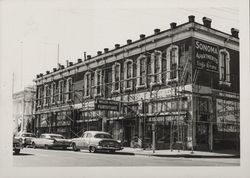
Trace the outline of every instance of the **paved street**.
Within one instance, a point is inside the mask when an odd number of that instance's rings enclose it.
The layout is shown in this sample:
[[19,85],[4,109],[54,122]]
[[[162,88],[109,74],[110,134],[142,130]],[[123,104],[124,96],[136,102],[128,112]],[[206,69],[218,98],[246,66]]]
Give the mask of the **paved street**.
[[49,166],[68,166],[72,167],[91,166],[240,166],[240,159],[234,158],[173,158],[159,157],[140,155],[130,155],[123,152],[121,153],[118,152],[113,154],[107,153],[89,153],[88,151],[74,152],[70,149],[66,150],[50,150],[40,149],[24,148],[19,155],[13,155],[13,166],[29,166],[33,167],[42,166],[44,167]]

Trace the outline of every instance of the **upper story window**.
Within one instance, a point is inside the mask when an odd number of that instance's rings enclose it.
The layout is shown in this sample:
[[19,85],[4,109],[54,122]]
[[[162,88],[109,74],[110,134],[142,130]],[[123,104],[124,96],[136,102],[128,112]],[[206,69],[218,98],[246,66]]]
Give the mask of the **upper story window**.
[[137,83],[136,87],[138,88],[147,86],[146,85],[146,61],[147,59],[145,55],[140,55],[137,59]]
[[42,102],[42,95],[41,97],[42,93],[41,95],[42,91],[42,87],[38,87],[37,94],[37,106],[40,107]]
[[54,81],[51,85],[51,104],[54,104],[56,99],[56,84]]
[[47,106],[48,106],[50,99],[50,90],[49,85],[45,85],[44,94],[44,105]]
[[133,81],[132,77],[133,79],[133,61],[131,59],[127,59],[124,64],[124,89],[127,90],[132,90]]
[[151,54],[151,83],[150,83],[151,85],[158,84],[162,84],[162,52],[160,51],[155,51],[155,52]]
[[220,49],[219,56],[219,68],[220,84],[222,84],[229,85],[230,87],[230,57],[229,53],[226,49],[222,49],[221,51]]
[[91,73],[90,72],[86,72],[85,74],[84,81],[85,90],[84,91],[85,97],[91,97],[91,89],[92,87],[91,82],[92,84]]
[[64,87],[64,81],[62,80],[59,81],[58,92],[58,101],[61,102],[63,101],[63,97]]
[[68,78],[67,80],[66,91],[66,101],[71,101],[73,97],[73,91],[72,78]]
[[119,92],[120,88],[120,77],[121,67],[120,63],[115,63],[112,67],[112,92]]
[[95,83],[96,91],[95,92],[96,96],[100,96],[102,93],[102,89],[101,91],[102,87],[102,79],[103,81],[102,76],[102,70],[98,69],[95,71]]
[[167,49],[167,81],[178,80],[178,71],[179,55],[179,50],[178,46],[173,45],[171,46]]

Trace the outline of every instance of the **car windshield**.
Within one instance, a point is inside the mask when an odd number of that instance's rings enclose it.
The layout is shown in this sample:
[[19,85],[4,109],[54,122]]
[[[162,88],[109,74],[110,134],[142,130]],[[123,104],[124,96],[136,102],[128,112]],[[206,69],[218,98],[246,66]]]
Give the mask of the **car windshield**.
[[64,137],[59,135],[52,135],[49,137],[54,138],[64,139]]
[[27,134],[22,134],[23,137],[37,137],[33,134],[25,133]]
[[93,137],[98,138],[105,138],[112,139],[112,136],[108,134],[97,134]]

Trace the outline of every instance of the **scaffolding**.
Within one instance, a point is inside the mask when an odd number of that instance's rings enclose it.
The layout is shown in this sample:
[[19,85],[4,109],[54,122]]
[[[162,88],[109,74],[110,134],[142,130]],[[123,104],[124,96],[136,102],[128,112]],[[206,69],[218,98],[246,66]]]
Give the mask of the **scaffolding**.
[[[126,81],[131,80],[133,85],[140,76],[132,77],[128,79],[122,79],[118,82],[119,88],[114,98],[110,97],[106,94],[108,88],[112,90],[112,85],[117,81],[107,82],[106,71],[112,69],[110,65],[106,63],[106,56],[103,57],[104,63],[103,65],[99,66],[101,73],[96,75],[101,75],[101,84],[100,84],[102,96],[97,96],[100,98],[109,99],[113,99],[121,103],[121,111],[117,113],[117,119],[122,119],[122,126],[123,128],[124,118],[132,117],[125,111],[125,108],[129,109],[133,116],[135,121],[135,127],[142,127],[143,133],[141,137],[143,143],[144,141],[146,124],[148,115],[145,111],[146,106],[144,105],[149,103],[153,105],[162,101],[170,101],[170,107],[168,102],[162,102],[161,107],[156,110],[152,113],[153,117],[156,118],[162,114],[167,114],[163,110],[163,106],[165,107],[168,115],[171,119],[169,120],[170,124],[170,141],[169,145],[171,150],[177,148],[178,150],[185,149],[185,144],[190,141],[193,142],[193,135],[192,140],[187,140],[186,130],[190,127],[193,134],[194,125],[198,124],[194,118],[187,121],[184,120],[189,116],[188,109],[184,110],[182,106],[185,101],[185,98],[189,98],[195,96],[212,96],[208,94],[201,94],[198,87],[197,93],[193,93],[193,87],[191,92],[186,92],[185,87],[187,83],[187,79],[190,78],[192,87],[196,85],[197,77],[200,70],[195,68],[193,75],[193,65],[192,56],[190,59],[186,54],[185,43],[181,50],[184,54],[184,63],[177,68],[166,72],[161,72],[153,75],[161,74],[161,81],[168,72],[172,73],[177,71],[178,79],[170,82],[166,84],[170,91],[170,95],[163,97],[158,94],[161,89],[162,85],[146,87],[149,94],[150,98],[146,98],[144,94],[144,98],[140,98],[136,95],[138,91],[136,87],[131,91],[125,92],[123,90],[123,86]],[[75,100],[77,98],[80,104],[78,117],[82,119],[81,123],[86,124],[86,129],[89,130],[89,122],[94,119],[98,120],[103,119],[103,116],[108,117],[108,112],[95,110],[88,105],[85,105],[88,103],[89,99],[84,96],[85,86],[80,89],[76,89],[76,75],[78,75],[78,68],[76,68],[72,77],[72,91],[62,91],[62,96],[73,94],[70,102],[66,103],[67,106],[66,111],[72,114],[64,114],[65,108],[64,109],[65,103],[56,103],[56,112],[61,112],[70,123],[70,129],[71,137],[80,137],[85,130],[85,126],[79,128],[79,124],[77,123],[74,106],[77,104]],[[141,46],[141,54],[145,55],[147,60],[149,55],[154,55],[155,51],[151,52]],[[83,64],[87,67],[87,71],[89,71],[92,79],[92,74],[96,74],[94,68],[90,68],[84,60]],[[49,101],[48,108],[48,112],[52,117],[55,110]],[[123,60],[129,57],[129,53],[124,47],[123,52]],[[151,73],[146,73],[146,80],[151,79],[152,75]],[[91,92],[95,91],[96,87],[92,82],[91,87]],[[235,112],[236,114],[239,110],[237,103],[235,101]],[[64,82],[68,79],[61,73],[61,78]],[[54,92],[52,97],[60,97],[57,90],[55,95]],[[80,111],[87,113],[91,118],[86,116],[85,114],[80,116],[81,112]],[[51,128],[53,123],[45,117]],[[137,66],[137,62],[132,61],[133,68]],[[216,123],[210,120],[205,123],[210,123],[214,124]],[[176,110],[172,109],[172,105],[176,105]],[[170,45],[173,45],[173,36],[170,37],[172,41]],[[239,95],[236,95],[236,100],[239,100]],[[214,116],[209,115],[208,118],[214,118]],[[142,102],[140,107],[138,103]],[[53,130],[50,128],[49,133]],[[52,78],[52,82],[54,82],[54,78]],[[40,85],[44,86],[44,82]],[[193,98],[189,99],[193,102]],[[141,108],[141,112],[137,112]],[[164,58],[162,55],[161,60]],[[202,103],[200,107],[203,107]],[[94,96],[91,100],[95,98]],[[42,101],[43,97],[41,97]]]

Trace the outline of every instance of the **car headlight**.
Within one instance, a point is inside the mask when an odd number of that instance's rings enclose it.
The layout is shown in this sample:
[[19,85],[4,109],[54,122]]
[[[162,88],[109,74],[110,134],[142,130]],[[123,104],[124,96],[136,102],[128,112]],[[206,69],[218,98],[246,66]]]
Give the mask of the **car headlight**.
[[21,142],[24,140],[21,138],[18,139],[20,143]]

